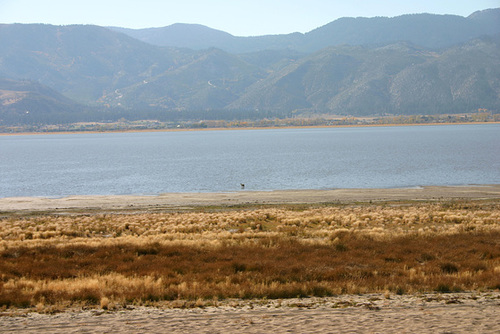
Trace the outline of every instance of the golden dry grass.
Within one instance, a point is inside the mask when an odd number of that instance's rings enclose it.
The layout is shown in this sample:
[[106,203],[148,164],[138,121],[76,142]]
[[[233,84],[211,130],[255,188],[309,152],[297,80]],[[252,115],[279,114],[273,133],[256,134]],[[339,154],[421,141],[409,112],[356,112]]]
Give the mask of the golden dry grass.
[[439,292],[500,289],[500,202],[496,200],[461,202],[326,206],[295,206],[231,209],[225,208],[189,212],[59,216],[7,217],[0,221],[0,307],[36,307],[80,305],[109,308],[130,303],[155,303],[167,300],[189,300],[196,304],[201,301],[230,298],[284,298],[302,296],[325,296],[348,293],[386,292],[391,293]]

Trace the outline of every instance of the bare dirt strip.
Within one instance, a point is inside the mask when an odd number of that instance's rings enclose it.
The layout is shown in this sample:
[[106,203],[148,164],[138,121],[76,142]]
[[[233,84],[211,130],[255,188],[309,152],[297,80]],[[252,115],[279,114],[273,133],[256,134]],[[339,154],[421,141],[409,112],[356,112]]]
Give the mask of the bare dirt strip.
[[500,198],[500,184],[494,185],[456,186],[449,187],[437,186],[389,189],[347,189],[313,190],[259,191],[246,191],[219,193],[168,193],[152,196],[119,195],[99,196],[71,196],[60,198],[20,197],[0,198],[0,213],[54,212],[109,211],[137,210],[152,211],[170,209],[186,209],[207,206],[232,206],[293,204],[338,203],[400,201],[436,201],[454,199],[475,200]]
[[115,311],[93,310],[70,311],[52,315],[32,313],[21,316],[0,316],[0,333],[233,333],[237,332],[246,333],[496,333],[500,332],[500,292],[488,293],[432,294],[416,296],[392,296],[388,299],[381,295],[344,296],[324,298],[302,299],[293,299],[281,301],[234,301],[221,306],[189,309],[138,307]]

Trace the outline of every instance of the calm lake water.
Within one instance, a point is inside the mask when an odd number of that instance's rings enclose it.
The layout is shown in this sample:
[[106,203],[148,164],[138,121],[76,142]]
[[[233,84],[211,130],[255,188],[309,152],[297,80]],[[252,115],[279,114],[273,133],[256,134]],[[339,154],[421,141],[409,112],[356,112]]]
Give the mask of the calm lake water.
[[500,124],[485,125],[460,125],[381,127],[244,130],[173,132],[161,132],[0,136],[0,197],[27,196],[46,196],[53,197],[88,194],[156,194],[168,192],[211,192],[240,191],[240,182],[249,190],[416,187],[428,185],[499,184],[500,180]]

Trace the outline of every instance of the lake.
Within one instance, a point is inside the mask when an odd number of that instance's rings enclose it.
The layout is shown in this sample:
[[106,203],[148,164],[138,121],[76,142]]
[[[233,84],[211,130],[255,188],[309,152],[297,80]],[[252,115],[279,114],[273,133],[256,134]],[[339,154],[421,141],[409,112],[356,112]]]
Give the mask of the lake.
[[57,197],[71,195],[139,194],[151,195],[169,192],[218,192],[241,191],[240,183],[246,184],[243,191],[257,190],[414,187],[428,185],[500,184],[500,124],[473,125],[444,125],[422,126],[277,129],[118,133],[88,133],[0,136],[0,197],[29,196]]

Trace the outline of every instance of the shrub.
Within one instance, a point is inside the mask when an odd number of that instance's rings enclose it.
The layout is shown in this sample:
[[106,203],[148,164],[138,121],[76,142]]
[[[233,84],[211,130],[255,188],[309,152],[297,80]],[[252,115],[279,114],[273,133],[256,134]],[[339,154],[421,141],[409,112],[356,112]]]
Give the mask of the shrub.
[[458,272],[458,268],[455,264],[451,263],[444,263],[440,265],[440,267],[443,273],[451,274],[456,273]]

